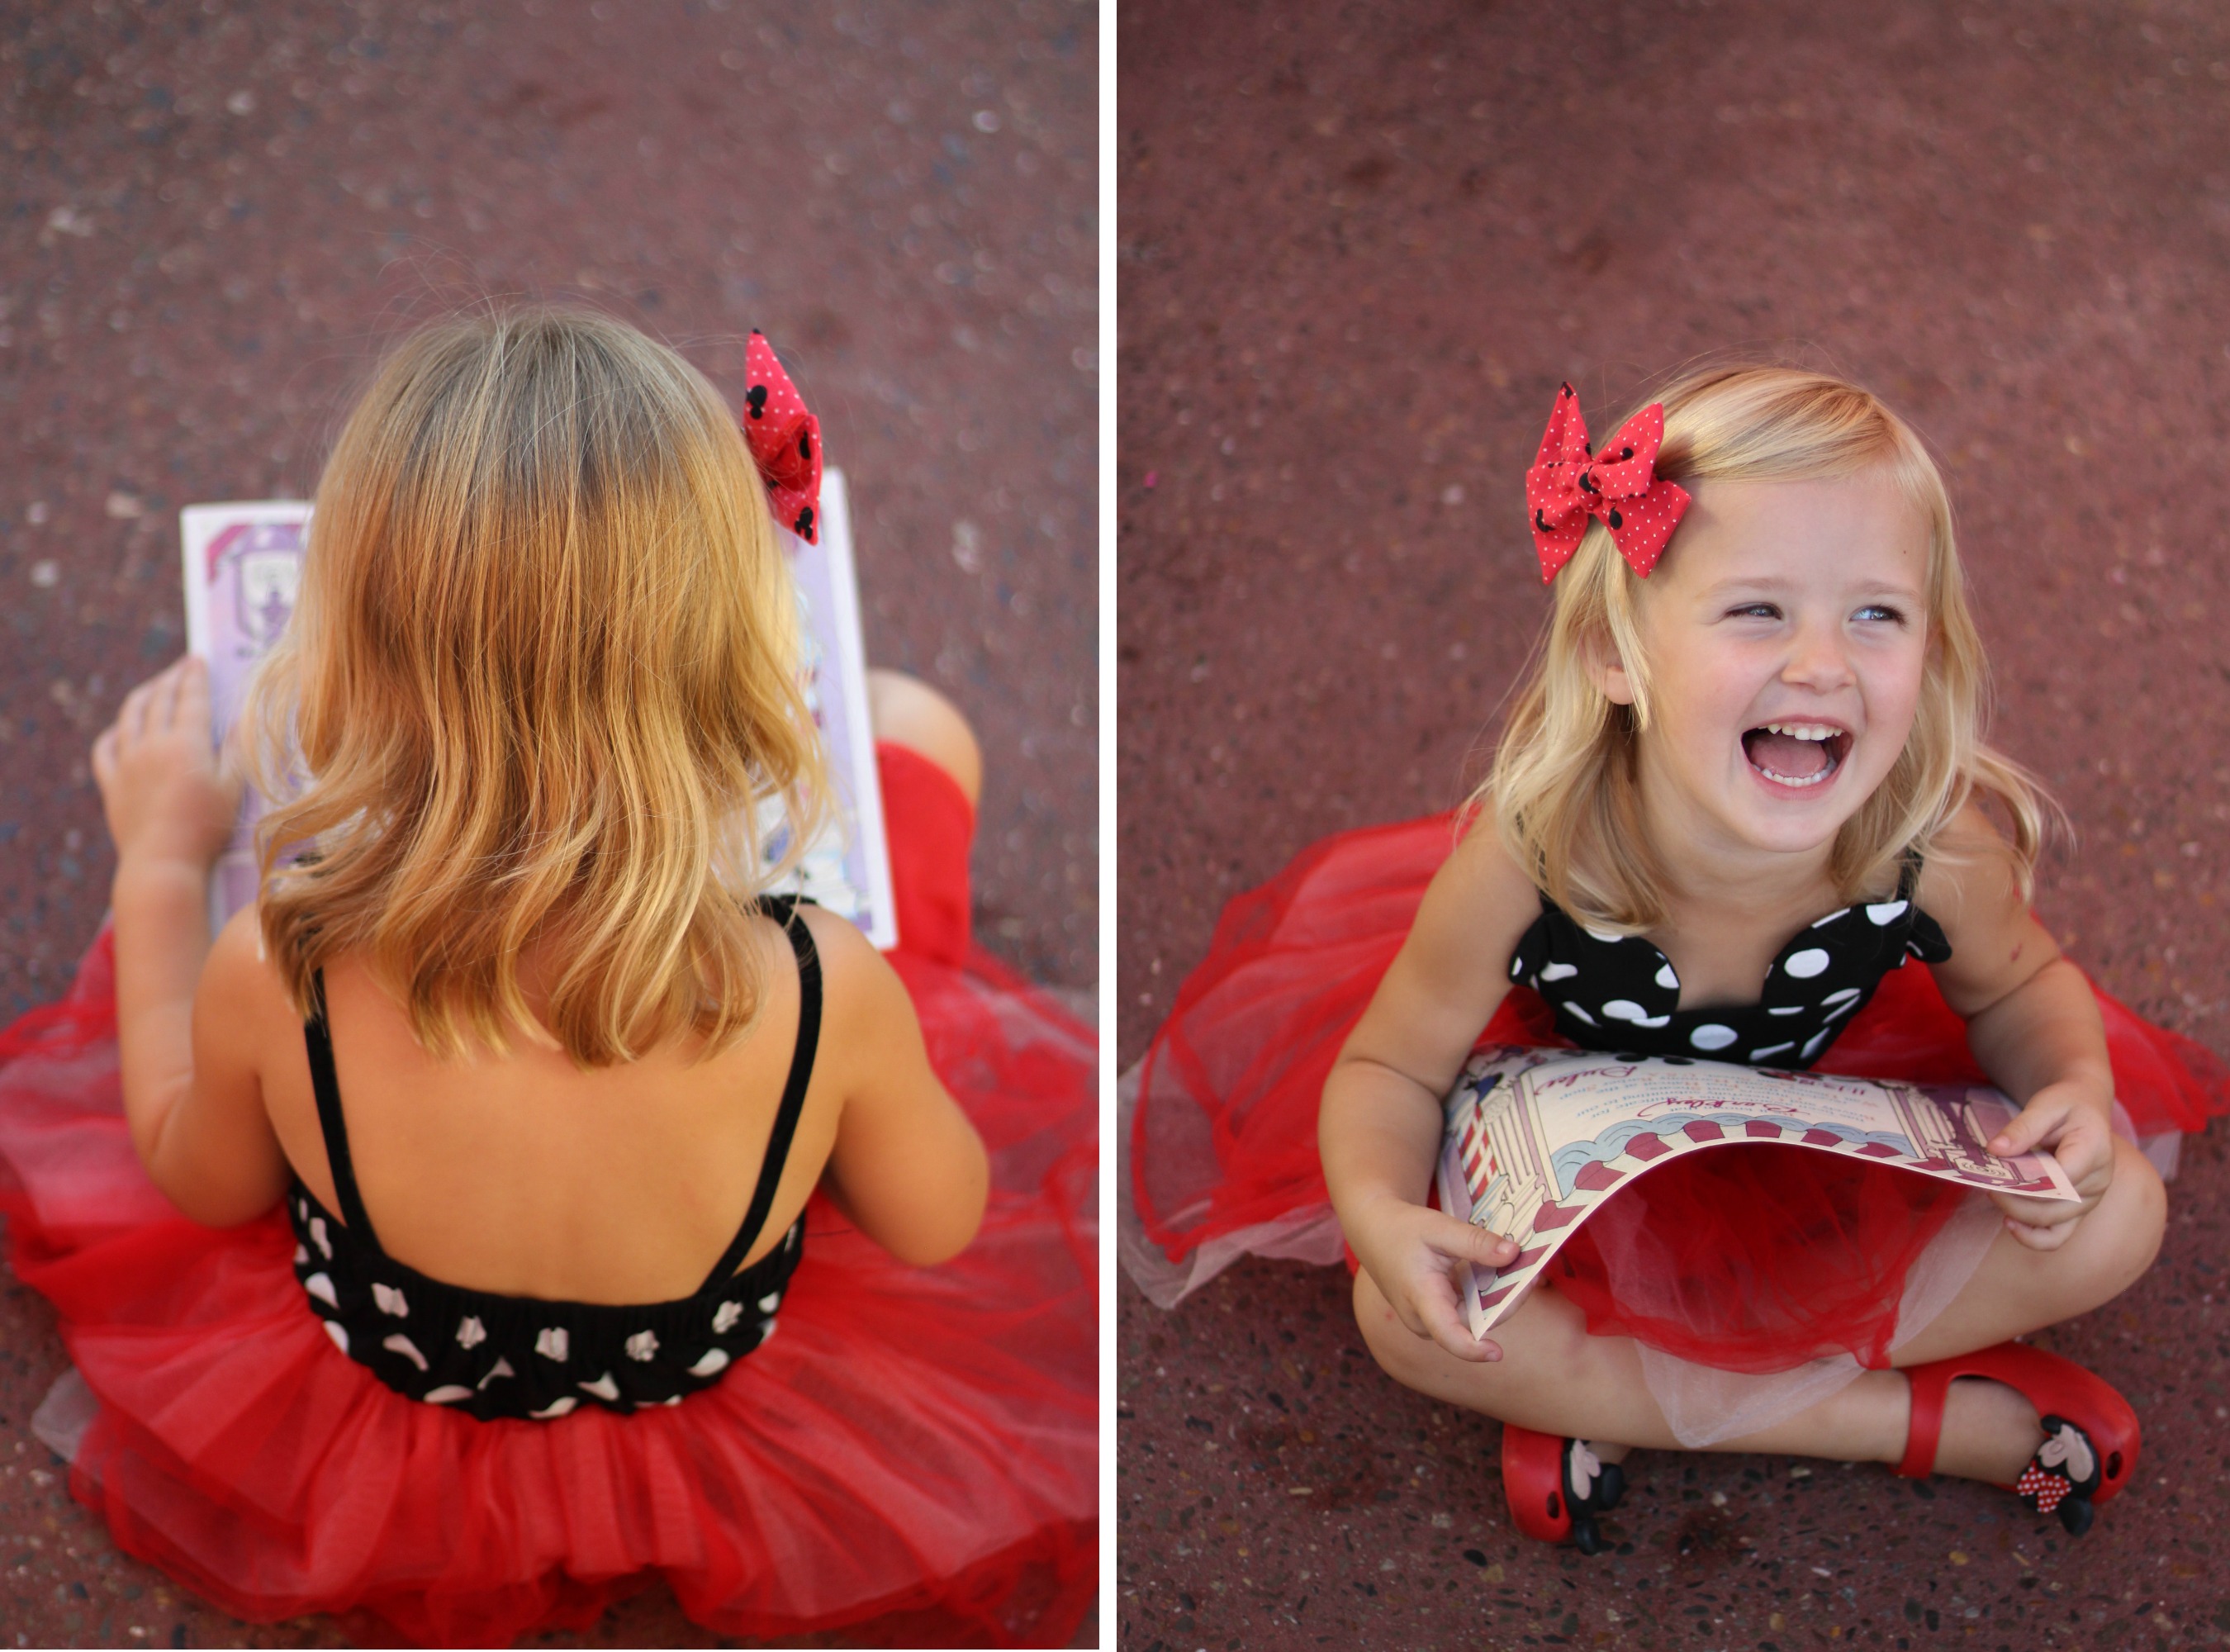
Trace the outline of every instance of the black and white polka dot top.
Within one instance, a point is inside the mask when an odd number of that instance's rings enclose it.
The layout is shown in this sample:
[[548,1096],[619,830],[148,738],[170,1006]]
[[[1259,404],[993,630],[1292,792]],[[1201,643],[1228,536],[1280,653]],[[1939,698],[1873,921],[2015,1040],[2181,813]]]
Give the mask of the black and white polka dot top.
[[1511,978],[1536,989],[1555,1010],[1557,1030],[1583,1048],[1668,1056],[1686,1055],[1795,1069],[1809,1068],[1875,991],[1885,975],[1912,957],[1934,965],[1952,956],[1941,926],[1912,902],[1918,863],[1908,859],[1894,897],[1833,912],[1801,931],[1782,947],[1769,970],[1757,1004],[1683,1010],[1677,1008],[1681,985],[1666,956],[1649,941],[1586,928],[1543,895],[1543,913],[1522,937],[1511,962]]
[[802,1253],[802,1216],[794,1222],[780,1244],[747,1268],[736,1271],[764,1229],[801,1113],[817,1046],[822,1001],[821,972],[809,931],[789,899],[766,899],[762,908],[783,926],[797,960],[802,992],[796,1047],[758,1180],[739,1230],[693,1296],[647,1306],[614,1306],[507,1296],[449,1285],[393,1260],[381,1250],[356,1186],[319,978],[318,1013],[305,1027],[320,1124],[342,1220],[337,1221],[297,1178],[287,1201],[297,1239],[294,1269],[328,1334],[339,1348],[403,1395],[489,1418],[556,1418],[587,1401],[627,1413],[644,1405],[671,1404],[716,1381],[730,1364],[757,1348],[775,1332],[777,1310]]

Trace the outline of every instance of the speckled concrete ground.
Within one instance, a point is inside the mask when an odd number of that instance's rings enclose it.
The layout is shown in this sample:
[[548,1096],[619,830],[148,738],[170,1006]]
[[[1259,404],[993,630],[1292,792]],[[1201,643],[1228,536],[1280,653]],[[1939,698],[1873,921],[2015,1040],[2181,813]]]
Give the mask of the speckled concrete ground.
[[[425,4],[23,0],[0,17],[0,576],[10,642],[0,663],[0,1015],[53,996],[100,919],[110,863],[83,752],[127,687],[181,647],[175,510],[188,501],[306,493],[338,414],[384,339],[441,307],[510,293],[589,298],[672,340],[735,393],[750,326],[778,342],[852,486],[871,655],[944,686],[977,721],[989,764],[976,876],[983,939],[1034,976],[1080,990],[1096,980],[1097,12],[1073,0],[772,8],[734,0],[448,0]],[[181,1599],[149,1570],[119,1558],[72,1504],[25,1423],[64,1358],[42,1303],[11,1284],[0,1303],[0,1643],[324,1644],[351,1628],[326,1623],[250,1630]],[[699,1641],[661,1593],[609,1617],[598,1643]]]
[[[2049,868],[2040,907],[2086,967],[2151,1016],[2230,1049],[2230,952],[2217,911],[2230,868],[2230,695],[2219,443],[2230,405],[2230,22],[2199,4],[1783,7],[1751,0],[1703,4],[1196,6],[1135,0],[1120,10],[1119,1054],[1134,1061],[1227,898],[1325,832],[1453,803],[1544,611],[1519,489],[1558,380],[1572,378],[1592,418],[1697,352],[1794,349],[1879,387],[1943,456],[2001,694],[1997,739],[2040,772],[2077,823],[2080,848]],[[1495,1478],[1496,1428],[1400,1391],[1367,1366],[1339,1271],[1251,1262],[1170,1314],[1121,1287],[1120,1638],[1141,1652],[1275,1646],[2193,1645],[2230,1632],[2230,1578],[2215,1535],[2230,1347],[2218,1326],[2225,1170],[2220,1131],[2189,1151],[2162,1263],[2119,1304],[2048,1338],[2137,1397],[2148,1430],[2145,1480],[2078,1546],[1990,1490],[1945,1481],[1912,1491],[1877,1469],[1740,1458],[1642,1457],[1613,1556],[1591,1564],[1514,1538]]]

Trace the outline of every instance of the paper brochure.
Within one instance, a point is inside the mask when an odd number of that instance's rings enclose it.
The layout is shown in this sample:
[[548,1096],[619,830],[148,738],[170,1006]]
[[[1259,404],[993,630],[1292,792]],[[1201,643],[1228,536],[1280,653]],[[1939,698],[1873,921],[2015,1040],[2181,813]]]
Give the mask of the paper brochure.
[[1443,1208],[1460,1218],[1518,1241],[1520,1255],[1499,1272],[1466,1267],[1462,1282],[1470,1330],[1482,1336],[1513,1307],[1542,1268],[1593,1210],[1633,1178],[1688,1152],[1776,1144],[1846,1155],[1986,1191],[2050,1200],[2080,1198],[2056,1159],[2042,1152],[2000,1159],[1983,1147],[2019,1111],[2001,1092],[1982,1086],[1924,1085],[1749,1067],[1699,1060],[1496,1047],[1476,1051],[1446,1102],[1446,1127],[1437,1179]]

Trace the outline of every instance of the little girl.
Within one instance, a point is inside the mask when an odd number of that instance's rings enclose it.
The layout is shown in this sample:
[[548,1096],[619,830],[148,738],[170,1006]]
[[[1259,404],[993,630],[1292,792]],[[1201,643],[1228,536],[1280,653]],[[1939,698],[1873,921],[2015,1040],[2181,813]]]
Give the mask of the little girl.
[[[662,1573],[692,1618],[726,1636],[786,1636],[847,1627],[905,1642],[1060,1643],[1092,1591],[1097,1414],[1086,1200],[1092,1153],[1090,1034],[970,947],[965,871],[978,758],[957,711],[909,679],[874,685],[902,945],[886,960],[842,919],[774,894],[828,786],[797,681],[794,597],[774,521],[810,534],[820,470],[817,427],[756,334],[743,429],[702,375],[639,332],[591,315],[526,310],[434,325],[400,347],[350,416],[319,487],[294,623],[251,692],[268,791],[261,900],[209,936],[209,876],[240,795],[211,757],[206,674],[189,659],[132,693],[93,758],[117,855],[113,920],[64,1003],[22,1020],[1,1042],[0,1163],[18,1273],[52,1298],[96,1411],[75,1453],[71,1486],[125,1546],[243,1617],[369,1608],[416,1641],[499,1644],[539,1625],[587,1625],[609,1601]],[[756,825],[778,801],[798,827],[777,853]]]
[[[1753,367],[1682,378],[1594,453],[1566,386],[1528,481],[1528,509],[1554,612],[1483,786],[1453,842],[1446,820],[1357,833],[1312,851],[1269,888],[1237,902],[1137,1075],[1125,1251],[1142,1285],[1167,1302],[1241,1250],[1327,1259],[1344,1235],[1363,1339],[1397,1381],[1504,1421],[1504,1477],[1520,1528],[1593,1550],[1631,1446],[1704,1448],[1862,1458],[2005,1483],[2077,1532],[2135,1470],[2138,1433],[2126,1403],[2079,1366],[2011,1340],[2108,1300],[2150,1264],[2165,1219],[2162,1180],[2130,1135],[2167,1145],[2225,1107],[2222,1070],[2207,1054],[2098,994],[2027,910],[2040,807],[2023,773],[1980,741],[1984,661],[1965,604],[1943,482],[1917,437],[1870,394],[1818,374]],[[2084,1197],[2079,1205],[1991,1196],[1802,1148],[1724,1149],[1672,1160],[1608,1199],[1556,1256],[1544,1284],[1481,1341],[1459,1319],[1452,1264],[1508,1262],[1517,1245],[1428,1207],[1445,1094],[1480,1041],[1627,1050],[1860,1074],[1995,1081],[2021,1107],[1991,1152],[2051,1151]]]

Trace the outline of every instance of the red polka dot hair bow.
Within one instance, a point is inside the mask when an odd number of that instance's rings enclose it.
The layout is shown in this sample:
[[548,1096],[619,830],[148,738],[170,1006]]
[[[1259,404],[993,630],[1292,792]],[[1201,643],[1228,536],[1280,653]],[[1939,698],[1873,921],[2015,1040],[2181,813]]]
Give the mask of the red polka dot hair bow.
[[809,411],[764,336],[755,329],[751,334],[747,354],[748,386],[741,429],[768,492],[774,519],[809,542],[817,542],[816,512],[822,466],[818,420]]
[[1550,582],[1575,552],[1591,516],[1604,521],[1619,552],[1640,576],[1647,578],[1660,558],[1691,498],[1677,483],[1654,476],[1653,463],[1663,438],[1664,417],[1661,403],[1652,403],[1628,421],[1597,456],[1592,451],[1573,387],[1562,384],[1534,463],[1526,474],[1526,494],[1544,583]]

